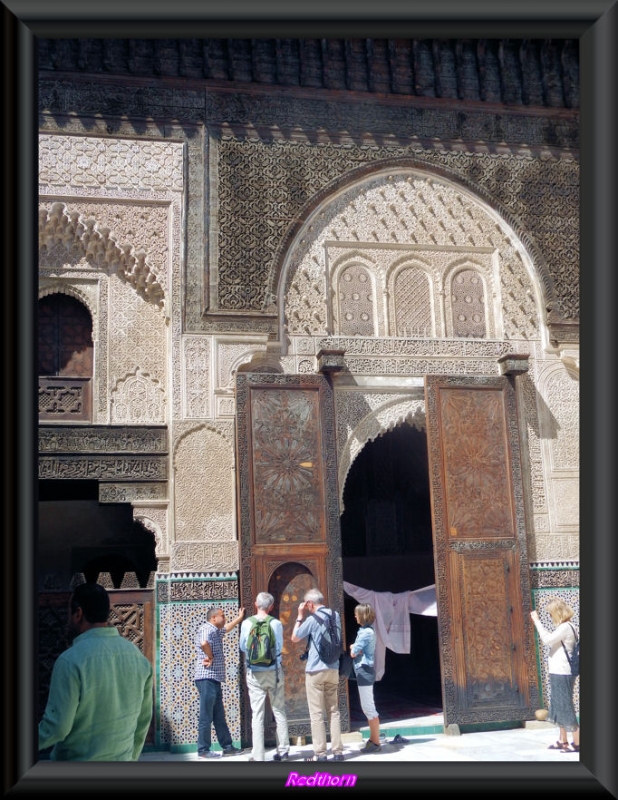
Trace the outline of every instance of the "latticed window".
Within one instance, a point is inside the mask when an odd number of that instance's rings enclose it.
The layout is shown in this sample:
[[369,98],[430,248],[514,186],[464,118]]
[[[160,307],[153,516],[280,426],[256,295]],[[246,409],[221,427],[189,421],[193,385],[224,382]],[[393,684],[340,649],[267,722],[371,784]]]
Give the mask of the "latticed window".
[[430,337],[434,335],[433,316],[431,298],[431,288],[427,274],[422,269],[412,268],[405,268],[398,273],[394,283],[395,313],[395,335],[399,337]]
[[39,418],[51,421],[89,421],[91,417],[91,386],[93,371],[92,321],[88,309],[80,302],[64,294],[52,294],[40,300],[38,306],[38,363],[39,385]]

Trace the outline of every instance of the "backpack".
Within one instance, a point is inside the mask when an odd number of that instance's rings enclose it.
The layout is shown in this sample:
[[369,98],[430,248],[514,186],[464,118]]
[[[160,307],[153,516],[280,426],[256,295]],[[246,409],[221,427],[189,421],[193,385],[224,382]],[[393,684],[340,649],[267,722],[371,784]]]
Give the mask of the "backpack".
[[575,644],[570,656],[569,655],[563,642],[561,642],[571,669],[571,675],[575,677],[579,676],[580,672],[580,646],[579,637],[573,626],[569,623],[575,636]]
[[331,610],[325,619],[319,613],[313,614],[314,618],[322,625],[322,631],[317,643],[314,643],[318,652],[320,660],[326,664],[331,664],[338,662],[343,650],[340,631],[337,625],[335,612]]
[[273,617],[268,615],[262,619],[255,616],[251,617],[251,626],[247,638],[246,649],[247,663],[249,667],[254,666],[267,667],[276,664],[276,643],[275,634],[271,624]]

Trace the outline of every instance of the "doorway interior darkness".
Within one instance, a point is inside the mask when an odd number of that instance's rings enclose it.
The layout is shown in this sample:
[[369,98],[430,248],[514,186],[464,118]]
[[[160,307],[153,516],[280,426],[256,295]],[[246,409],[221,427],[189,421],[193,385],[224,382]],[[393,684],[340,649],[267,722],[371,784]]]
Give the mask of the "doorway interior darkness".
[[[341,528],[344,581],[378,592],[384,591],[396,593],[420,588],[435,583],[426,433],[404,423],[366,444],[353,463],[346,480]],[[423,715],[442,708],[437,618],[410,614],[411,636],[410,654],[398,654],[386,649],[385,676],[375,684],[374,693],[381,722]],[[344,593],[346,640],[348,646],[355,639],[357,628],[353,611],[357,601]],[[350,683],[350,710],[352,722],[364,724],[354,681]]]

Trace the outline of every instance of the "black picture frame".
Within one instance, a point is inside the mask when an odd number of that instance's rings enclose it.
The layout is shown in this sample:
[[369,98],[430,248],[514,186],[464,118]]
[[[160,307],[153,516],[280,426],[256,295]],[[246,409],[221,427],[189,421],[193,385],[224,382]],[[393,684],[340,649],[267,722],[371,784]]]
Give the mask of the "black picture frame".
[[4,319],[5,390],[4,395],[4,606],[4,789],[9,796],[105,794],[122,789],[155,796],[250,790],[268,794],[282,790],[287,773],[261,765],[217,765],[216,770],[195,762],[149,762],[122,764],[36,762],[36,509],[37,411],[35,403],[35,322],[37,271],[37,177],[36,38],[178,37],[345,36],[416,38],[429,36],[450,37],[579,38],[581,49],[581,382],[581,625],[584,635],[581,687],[582,750],[579,763],[514,762],[361,764],[356,791],[434,795],[449,791],[487,796],[521,794],[528,790],[551,795],[616,796],[616,682],[615,678],[616,538],[614,531],[616,489],[614,399],[614,364],[617,239],[617,77],[618,9],[616,0],[431,0],[383,0],[379,3],[316,0],[299,6],[288,0],[173,1],[107,0],[99,5],[75,0],[4,0]]

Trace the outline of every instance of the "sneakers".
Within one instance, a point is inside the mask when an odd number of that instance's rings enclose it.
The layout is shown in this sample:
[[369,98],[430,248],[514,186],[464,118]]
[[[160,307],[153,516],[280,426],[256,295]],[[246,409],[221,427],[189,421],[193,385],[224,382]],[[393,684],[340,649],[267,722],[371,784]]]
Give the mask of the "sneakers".
[[370,739],[368,739],[362,751],[366,753],[369,752],[377,752],[381,750],[381,745],[375,743]]
[[285,752],[281,754],[277,752],[273,755],[273,761],[278,762],[285,761],[283,760],[288,760],[289,756],[288,752]]
[[223,748],[222,752],[222,756],[226,757],[227,756],[236,756],[241,754],[245,751],[243,749],[237,748],[232,745],[228,746],[230,747]]
[[332,759],[333,761],[338,762],[342,762],[345,760],[343,754],[335,754]]
[[198,752],[198,759],[208,759],[219,758],[222,756],[218,752],[210,750],[206,751]]

